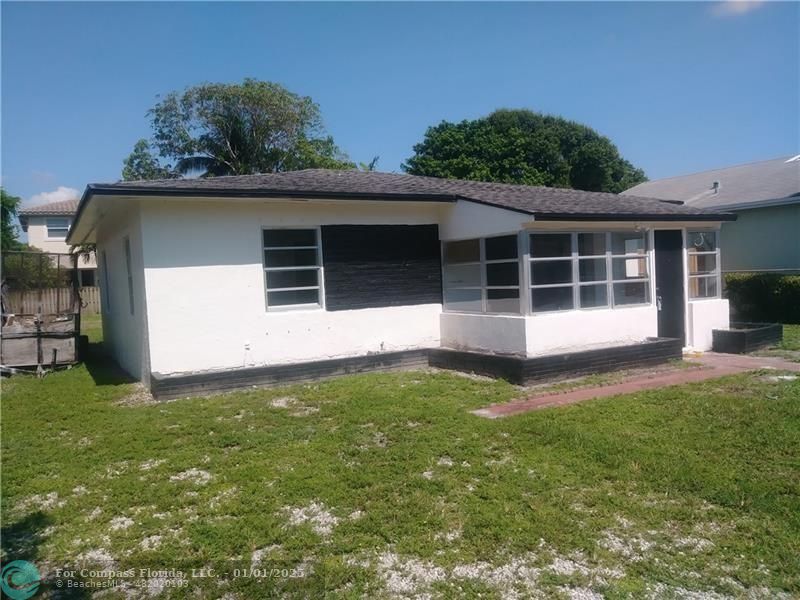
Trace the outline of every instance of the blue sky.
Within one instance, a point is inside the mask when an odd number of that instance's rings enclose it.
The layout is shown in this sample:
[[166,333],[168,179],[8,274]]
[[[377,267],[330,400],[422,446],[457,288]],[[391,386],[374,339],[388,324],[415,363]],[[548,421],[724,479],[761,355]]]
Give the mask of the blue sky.
[[2,3],[2,183],[7,190],[31,203],[60,199],[90,182],[118,180],[123,160],[137,140],[150,134],[146,112],[161,94],[205,81],[236,82],[248,76],[278,82],[319,102],[328,131],[353,160],[366,161],[380,154],[379,169],[396,172],[430,124],[481,116],[499,107],[526,107],[579,120],[613,139],[624,156],[656,178],[800,152],[799,3],[590,3],[438,4],[308,3],[281,4],[185,3]]

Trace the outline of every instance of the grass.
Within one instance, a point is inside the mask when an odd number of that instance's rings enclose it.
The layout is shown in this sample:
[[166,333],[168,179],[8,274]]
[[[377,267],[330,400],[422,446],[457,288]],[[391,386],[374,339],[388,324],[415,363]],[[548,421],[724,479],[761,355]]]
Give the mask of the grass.
[[774,347],[759,351],[755,354],[766,356],[772,356],[784,358],[798,362],[800,362],[800,325],[783,325],[783,338],[781,343]]
[[[588,402],[494,421],[472,416],[468,410],[514,398],[520,390],[503,382],[475,380],[451,374],[409,372],[346,377],[323,383],[153,404],[97,354],[97,343],[88,364],[38,379],[17,376],[4,382],[2,405],[2,539],[4,559],[32,559],[53,587],[56,568],[179,569],[183,574],[136,574],[117,578],[125,587],[110,591],[111,597],[135,596],[256,598],[307,597],[528,597],[681,597],[692,592],[740,597],[796,597],[800,592],[800,382],[748,375]],[[98,324],[83,321],[92,339],[99,342]],[[61,590],[80,598],[84,588]],[[103,580],[75,574],[85,584]]]

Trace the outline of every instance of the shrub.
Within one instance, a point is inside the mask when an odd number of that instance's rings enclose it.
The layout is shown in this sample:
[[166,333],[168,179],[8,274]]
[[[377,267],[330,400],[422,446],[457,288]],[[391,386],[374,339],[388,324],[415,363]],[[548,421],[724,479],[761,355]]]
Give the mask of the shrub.
[[755,322],[800,323],[800,275],[786,275],[766,273],[734,273],[725,275],[726,293],[737,316],[737,320]]

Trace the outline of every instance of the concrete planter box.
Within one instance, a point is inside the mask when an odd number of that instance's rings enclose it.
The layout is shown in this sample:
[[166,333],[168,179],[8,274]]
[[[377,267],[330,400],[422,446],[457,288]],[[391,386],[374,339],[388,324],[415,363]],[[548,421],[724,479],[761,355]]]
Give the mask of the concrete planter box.
[[781,342],[783,334],[783,326],[779,324],[747,323],[731,323],[730,329],[724,330],[712,330],[714,352],[741,354],[750,352],[762,348],[774,345]]

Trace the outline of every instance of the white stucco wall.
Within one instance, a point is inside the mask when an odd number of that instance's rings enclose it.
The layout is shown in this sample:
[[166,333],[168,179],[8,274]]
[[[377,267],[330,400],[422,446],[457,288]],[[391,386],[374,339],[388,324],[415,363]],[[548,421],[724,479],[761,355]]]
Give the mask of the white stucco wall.
[[[636,342],[658,335],[656,305],[513,316],[443,313],[441,304],[434,304],[341,311],[307,310],[266,310],[261,231],[265,227],[317,227],[321,225],[418,224],[438,223],[441,239],[461,239],[508,233],[533,226],[529,216],[466,202],[449,205],[430,203],[204,200],[149,200],[106,214],[98,231],[98,249],[108,253],[110,306],[104,320],[107,341],[119,363],[133,375],[145,379],[150,372],[169,374],[291,363],[410,349],[442,346],[505,354],[539,355]],[[687,344],[698,349],[710,349],[711,329],[727,325],[727,301],[706,299],[687,305]],[[136,315],[129,314],[123,238],[130,235],[136,295]],[[651,272],[651,299],[656,275]],[[103,272],[97,278],[103,286]]]
[[712,350],[712,329],[727,329],[729,325],[729,319],[730,311],[728,299],[705,299],[689,301],[687,308],[687,345],[694,350],[703,351]]
[[187,206],[187,202],[151,202],[143,209],[144,271],[148,296],[148,326],[151,371],[165,374],[289,363],[361,355],[369,353],[439,346],[439,304],[378,308],[344,311],[302,310],[266,311],[262,256],[262,226],[313,226],[335,224],[426,224],[438,222],[438,206],[431,204],[343,203],[269,202],[269,206],[259,203],[197,201]]
[[722,264],[723,272],[738,271],[800,271],[800,203],[791,205],[779,206],[738,211],[736,221],[723,223],[721,232]]
[[528,355],[533,356],[638,342],[657,335],[657,311],[654,305],[610,309],[598,309],[538,314],[526,318],[526,338]]
[[457,313],[441,313],[441,346],[455,349],[481,351],[500,354],[510,354],[534,356],[640,342],[649,337],[657,337],[657,312],[653,305],[635,307],[544,313],[528,316],[488,315]]
[[[132,376],[145,382],[149,380],[148,342],[146,314],[147,304],[145,294],[139,209],[135,206],[104,221],[102,229],[98,232],[97,251],[99,258],[105,252],[108,271],[106,275],[101,259],[97,278],[101,291],[104,343],[119,365]],[[124,241],[127,236],[130,241],[134,299],[134,314],[130,310],[126,259]]]
[[515,233],[523,229],[523,225],[532,221],[532,216],[525,214],[461,200],[451,205],[445,205],[441,210],[441,219],[439,231],[441,240],[455,240],[478,237],[482,237],[510,233]]
[[[28,219],[28,227],[27,234],[28,244],[45,252],[60,253],[69,253],[70,247],[63,239],[52,239],[47,237],[46,216],[30,216]],[[90,256],[88,261],[84,261],[82,257],[78,262],[78,269],[91,269],[96,268],[96,261],[94,256]],[[54,218],[65,218],[63,217],[51,217]]]
[[461,350],[480,351],[501,354],[525,355],[527,351],[526,342],[526,328],[525,317],[521,316],[471,314],[461,313],[442,313],[440,321],[441,327],[441,345],[448,348]]

